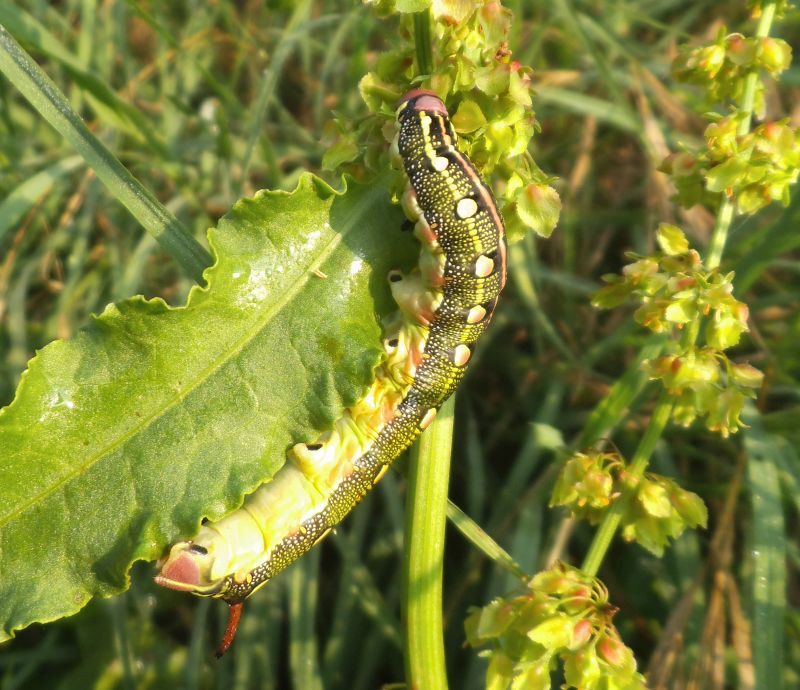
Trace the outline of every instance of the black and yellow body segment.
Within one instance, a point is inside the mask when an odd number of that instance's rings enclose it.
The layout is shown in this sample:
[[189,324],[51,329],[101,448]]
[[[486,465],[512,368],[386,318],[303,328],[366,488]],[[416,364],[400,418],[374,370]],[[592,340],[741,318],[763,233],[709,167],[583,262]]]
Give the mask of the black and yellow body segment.
[[[375,369],[375,381],[363,399],[345,411],[332,430],[313,443],[298,444],[290,451],[289,460],[273,479],[246,498],[243,507],[215,523],[206,523],[194,539],[173,545],[156,579],[160,585],[222,599],[232,605],[231,620],[221,651],[231,643],[243,600],[323,539],[373,487],[387,469],[431,421],[463,377],[476,341],[487,327],[506,278],[506,249],[503,223],[492,194],[468,159],[460,152],[443,102],[432,92],[414,90],[403,98],[397,112],[398,134],[396,145],[409,182],[403,205],[423,246],[418,269],[406,276],[397,271],[390,272],[389,283],[401,311],[385,324],[385,360]],[[320,476],[331,480],[320,490]]]

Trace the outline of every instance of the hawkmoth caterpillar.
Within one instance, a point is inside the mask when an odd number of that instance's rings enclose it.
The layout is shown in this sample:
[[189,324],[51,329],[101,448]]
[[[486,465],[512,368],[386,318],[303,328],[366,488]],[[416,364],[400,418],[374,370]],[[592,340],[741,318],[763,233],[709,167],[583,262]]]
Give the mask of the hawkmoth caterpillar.
[[272,479],[246,498],[241,508],[216,522],[206,522],[192,540],[176,543],[162,563],[155,582],[166,587],[223,599],[231,606],[228,626],[218,652],[219,657],[232,642],[245,599],[326,536],[379,480],[389,466],[432,421],[438,408],[449,397],[463,376],[476,342],[489,323],[505,281],[506,251],[503,221],[491,192],[466,156],[459,151],[444,102],[432,92],[416,89],[403,96],[397,110],[398,133],[391,150],[404,167],[409,183],[401,201],[422,246],[418,267],[408,275],[392,270],[387,278],[399,311],[384,323],[384,356],[364,397],[344,412],[331,429],[312,442],[296,444],[289,452],[287,462]]

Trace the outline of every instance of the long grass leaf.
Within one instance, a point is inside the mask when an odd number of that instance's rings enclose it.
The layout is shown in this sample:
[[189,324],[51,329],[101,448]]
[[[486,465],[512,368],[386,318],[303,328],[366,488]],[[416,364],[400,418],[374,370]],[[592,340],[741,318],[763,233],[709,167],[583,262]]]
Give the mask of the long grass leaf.
[[83,162],[79,156],[70,156],[51,165],[27,179],[10,192],[0,205],[0,239],[23,218],[26,213],[44,196],[49,193],[53,186],[60,178],[78,168]]
[[195,281],[202,282],[202,271],[211,264],[211,257],[186,229],[119,161],[90,131],[55,84],[19,45],[4,27],[0,24],[0,69],[12,83],[30,102],[50,125],[69,141],[113,194]]
[[745,448],[748,458],[748,476],[752,513],[750,541],[752,549],[752,624],[753,658],[756,675],[756,690],[780,690],[782,686],[784,627],[786,612],[786,536],[776,458],[781,456],[781,449],[771,436],[764,432],[758,413],[751,404],[744,419],[749,426],[745,431]]

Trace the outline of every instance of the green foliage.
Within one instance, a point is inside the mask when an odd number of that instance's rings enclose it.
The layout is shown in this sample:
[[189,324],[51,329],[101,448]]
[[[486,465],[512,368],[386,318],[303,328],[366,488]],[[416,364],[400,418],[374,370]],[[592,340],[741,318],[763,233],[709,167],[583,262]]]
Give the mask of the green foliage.
[[608,602],[608,592],[599,580],[585,576],[578,570],[559,562],[552,569],[538,573],[529,583],[527,593],[510,598],[497,598],[481,609],[474,609],[465,622],[467,641],[473,647],[490,645],[491,649],[481,654],[490,657],[485,686],[492,690],[550,690],[552,673],[562,663],[566,684],[562,687],[584,690],[644,690],[646,686],[642,675],[638,673],[633,653],[621,640],[612,620],[617,610]]
[[[527,149],[536,130],[530,88],[532,70],[513,59],[507,43],[513,15],[498,2],[434,2],[432,6],[434,63],[432,73],[419,75],[416,70],[412,42],[382,54],[375,69],[360,80],[359,90],[371,114],[354,123],[339,118],[326,129],[332,143],[322,163],[328,169],[341,168],[363,179],[388,167],[386,143],[392,139],[396,103],[412,84],[433,90],[445,101],[455,130],[460,136],[459,146],[486,177],[491,179],[506,222],[509,241],[517,241],[530,228],[542,237],[549,237],[556,225],[561,207],[557,192],[547,185],[552,181],[539,170]],[[403,37],[407,36],[412,23],[405,16],[401,22]],[[401,12],[413,12],[417,9],[398,3],[395,8]],[[393,3],[377,3],[386,12]],[[399,194],[403,182],[398,182],[395,190]]]
[[635,541],[655,555],[661,556],[669,542],[681,535],[686,528],[707,527],[707,510],[701,498],[692,492],[683,489],[672,479],[651,473],[638,477],[627,472],[624,460],[615,452],[587,451],[575,453],[566,462],[556,481],[549,505],[567,507],[574,517],[587,520],[591,524],[599,524],[611,503],[624,500],[620,509],[622,536],[627,541]]
[[797,181],[800,168],[800,132],[786,120],[764,123],[742,137],[737,134],[742,116],[729,116],[710,124],[705,131],[707,147],[697,155],[679,153],[667,159],[661,169],[672,175],[676,183],[679,202],[688,208],[704,200],[713,203],[723,196],[733,201],[739,214],[752,214],[776,200],[786,206],[790,203],[789,187]]
[[[728,34],[723,26],[712,44],[693,48],[683,47],[673,63],[673,77],[679,81],[703,87],[706,106],[711,107],[720,104],[732,104],[738,102],[744,94],[746,78],[750,73],[762,70],[774,78],[786,70],[791,63],[792,51],[788,43],[782,39],[766,36],[746,37],[739,33]],[[755,96],[755,112],[761,118],[764,113],[764,101],[763,84],[759,83]]]
[[[796,16],[787,11],[785,22],[761,22],[767,16],[779,17],[788,2],[646,2],[538,4],[507,0],[514,15],[505,38],[515,60],[529,66],[537,129],[532,149],[539,167],[560,177],[554,184],[565,203],[559,229],[546,244],[528,233],[509,249],[509,283],[457,401],[451,501],[449,513],[469,542],[451,529],[443,552],[445,650],[450,688],[483,689],[488,660],[464,649],[459,625],[469,606],[491,601],[557,558],[598,568],[621,612],[614,620],[652,688],[714,687],[723,668],[726,688],[789,689],[800,685],[800,618],[796,609],[798,552],[792,532],[800,509],[798,309],[800,199],[763,206],[757,215],[733,217],[738,198],[707,189],[705,179],[687,185],[709,208],[674,209],[658,169],[669,146],[691,176],[707,142],[695,106],[733,115],[705,98],[707,84],[679,84],[670,76],[673,45],[714,43],[720,25],[752,44],[770,34],[798,45]],[[374,121],[357,88],[366,72],[412,70],[412,18],[393,15],[390,1],[363,6],[322,0],[248,2],[0,1],[1,21],[61,90],[92,132],[199,240],[237,200],[262,188],[293,189],[304,170],[318,170],[330,147],[346,135],[351,139],[338,158],[370,185],[383,170],[395,98],[410,86],[400,79],[385,86],[387,111]],[[310,687],[362,690],[403,685],[403,628],[400,621],[404,479],[391,471],[380,486],[310,558],[249,600],[237,641],[222,663],[211,655],[224,627],[225,606],[155,589],[152,563],[134,564],[129,591],[110,600],[95,599],[78,614],[48,626],[32,626],[0,647],[0,675],[8,688],[109,689],[181,687],[187,690]],[[0,75],[0,396],[7,403],[35,350],[93,323],[91,314],[140,292],[182,306],[190,287],[173,260],[106,189],[65,140]],[[604,273],[622,272],[627,249],[651,257],[659,220],[680,225],[707,267],[735,275],[732,297],[748,306],[747,326],[726,363],[714,357],[720,384],[760,382],[757,411],[748,398],[740,417],[747,426],[725,438],[701,425],[670,427],[675,397],[649,380],[640,363],[682,353],[662,349],[696,331],[701,348],[708,321],[666,322],[660,334],[641,327],[622,309],[596,313],[588,304]],[[689,530],[658,560],[642,548],[615,542],[605,520],[623,504],[613,497],[598,530],[547,507],[560,456],[611,438],[633,470],[681,478],[708,506],[710,531]],[[797,110],[796,69],[790,68],[764,90],[765,116],[780,125]],[[463,100],[476,104],[488,123],[460,136],[462,143],[483,138],[493,116],[478,88],[446,95],[453,115]],[[447,65],[440,48],[444,19],[432,26],[435,72]],[[682,256],[680,236],[662,231],[660,251]],[[386,221],[379,241],[416,248]],[[738,153],[750,109],[738,102]],[[204,464],[196,485],[216,481],[216,464]],[[497,171],[493,189],[504,199],[514,197]],[[384,277],[376,272],[369,298],[380,300]],[[760,91],[763,69],[742,76]],[[490,661],[512,673],[515,664],[494,654]],[[40,588],[48,573],[40,567],[29,587]],[[768,189],[743,177],[739,191]],[[765,169],[782,174],[773,151]],[[472,10],[472,1],[434,5]],[[496,127],[491,135],[502,144],[509,135]],[[551,684],[564,683],[560,660]],[[399,4],[415,12],[427,2]],[[658,490],[650,508],[665,505]],[[787,160],[797,139],[782,146]],[[25,20],[11,28],[11,11]],[[537,171],[531,182],[550,185]]]
[[[688,427],[697,417],[704,418],[707,428],[727,436],[742,427],[740,416],[746,398],[754,398],[763,381],[763,374],[749,364],[732,362],[723,351],[738,345],[743,333],[747,332],[748,308],[733,296],[733,272],[723,275],[718,270],[706,271],[697,252],[691,249],[683,232],[673,225],[661,224],[657,236],[662,252],[648,256],[628,254],[634,261],[625,267],[621,275],[604,276],[607,285],[593,296],[593,305],[602,308],[612,308],[632,297],[641,303],[635,314],[636,321],[656,333],[669,332],[675,336],[670,353],[644,362],[643,367],[651,378],[660,380],[669,394],[675,398],[674,420]],[[677,337],[676,331],[705,318],[705,347],[687,346]]]

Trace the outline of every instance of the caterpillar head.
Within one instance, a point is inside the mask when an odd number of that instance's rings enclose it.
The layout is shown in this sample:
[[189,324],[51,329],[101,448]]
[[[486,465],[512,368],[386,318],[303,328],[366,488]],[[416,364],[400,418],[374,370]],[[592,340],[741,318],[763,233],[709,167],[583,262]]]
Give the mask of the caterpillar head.
[[[212,552],[213,540],[208,548],[196,542],[186,541],[177,543],[172,547],[168,556],[163,561],[159,562],[160,572],[155,578],[155,582],[162,586],[203,596],[223,596],[229,584],[229,577],[213,579],[213,568],[216,558]],[[230,647],[237,631],[243,604],[240,600],[228,601],[230,607],[227,628],[215,654],[220,659]]]
[[398,101],[398,113],[406,109],[420,111],[438,112],[446,117],[448,116],[447,110],[441,98],[434,92],[430,90],[417,88],[409,91]]
[[190,592],[202,596],[220,596],[226,586],[226,577],[215,577],[213,572],[216,555],[208,548],[196,542],[184,541],[173,545],[167,557],[158,563],[160,569],[155,581],[158,585],[177,590]]

